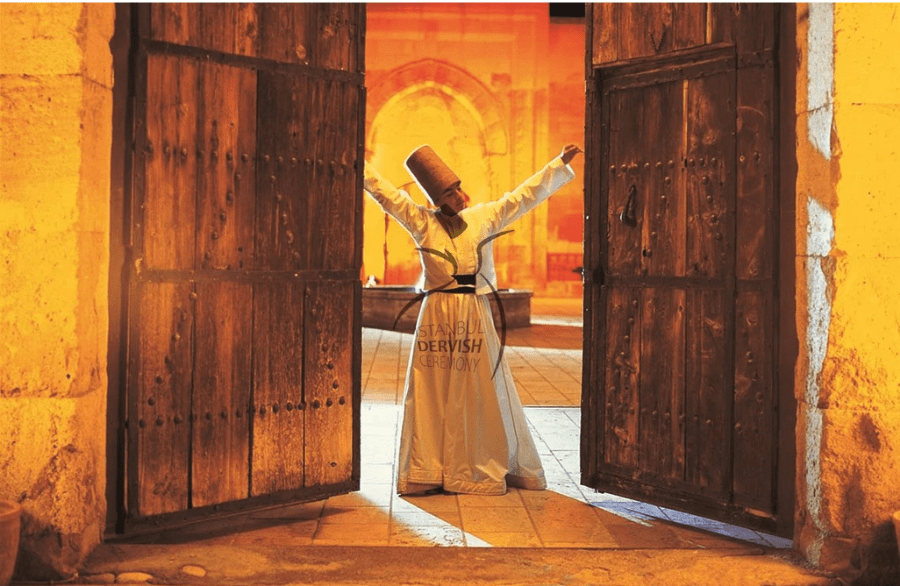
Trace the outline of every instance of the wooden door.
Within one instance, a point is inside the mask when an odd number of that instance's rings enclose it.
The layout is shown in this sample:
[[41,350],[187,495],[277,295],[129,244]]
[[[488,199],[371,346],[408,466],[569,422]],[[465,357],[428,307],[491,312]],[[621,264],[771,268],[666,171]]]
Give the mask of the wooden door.
[[127,433],[124,525],[131,530],[147,524],[166,524],[208,513],[280,502],[314,499],[359,488],[360,321],[361,211],[364,111],[364,4],[152,4],[134,8],[131,209],[131,262],[128,276]]
[[583,483],[594,488],[771,531],[790,525],[789,503],[777,502],[779,470],[792,465],[779,456],[779,397],[775,376],[777,341],[777,255],[775,38],[777,11],[773,5],[677,4],[588,5],[588,152],[586,202],[586,303],[582,463]]

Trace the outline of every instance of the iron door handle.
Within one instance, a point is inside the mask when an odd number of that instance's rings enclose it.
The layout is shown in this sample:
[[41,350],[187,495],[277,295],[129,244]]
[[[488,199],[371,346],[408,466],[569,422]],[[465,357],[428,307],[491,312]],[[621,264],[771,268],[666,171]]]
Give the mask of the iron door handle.
[[637,189],[635,184],[632,184],[628,190],[628,197],[624,209],[619,213],[619,222],[634,228],[637,224],[636,211],[636,201]]

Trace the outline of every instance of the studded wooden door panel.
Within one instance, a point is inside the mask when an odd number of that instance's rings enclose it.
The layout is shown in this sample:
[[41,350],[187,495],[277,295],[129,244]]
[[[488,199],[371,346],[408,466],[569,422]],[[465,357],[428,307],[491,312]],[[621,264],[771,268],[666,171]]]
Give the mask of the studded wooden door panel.
[[359,482],[361,188],[364,112],[363,61],[364,5],[268,4],[153,4],[135,8],[132,177],[128,336],[127,429],[124,526],[126,530],[175,522],[212,512],[317,498],[356,489]]
[[584,404],[582,434],[582,481],[595,488],[774,531],[783,508],[777,501],[778,433],[778,395],[774,390],[777,221],[774,187],[775,76],[773,48],[776,13],[772,7],[724,5],[620,5],[593,5],[588,13],[589,55],[587,234],[585,267],[589,267],[586,294]]

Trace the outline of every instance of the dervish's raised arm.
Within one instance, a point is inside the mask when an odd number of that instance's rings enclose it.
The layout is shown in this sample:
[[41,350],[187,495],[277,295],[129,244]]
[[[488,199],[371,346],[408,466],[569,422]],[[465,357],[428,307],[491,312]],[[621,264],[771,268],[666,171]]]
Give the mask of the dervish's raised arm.
[[575,174],[569,164],[578,153],[583,151],[573,143],[565,146],[559,156],[555,158],[511,192],[507,193],[497,201],[486,204],[490,211],[493,232],[498,232],[533,209],[574,178]]
[[429,211],[427,207],[416,204],[406,192],[395,187],[387,180],[381,176],[375,168],[366,162],[364,168],[364,188],[370,196],[386,213],[390,215],[408,231],[415,239],[427,230],[426,218]]

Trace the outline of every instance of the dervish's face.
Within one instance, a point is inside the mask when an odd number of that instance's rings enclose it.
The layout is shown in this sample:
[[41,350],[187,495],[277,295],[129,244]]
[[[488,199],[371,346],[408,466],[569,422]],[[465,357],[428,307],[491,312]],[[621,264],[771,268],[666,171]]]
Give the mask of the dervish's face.
[[442,194],[435,198],[434,203],[445,215],[454,216],[466,208],[470,198],[461,187],[460,182],[445,190]]

